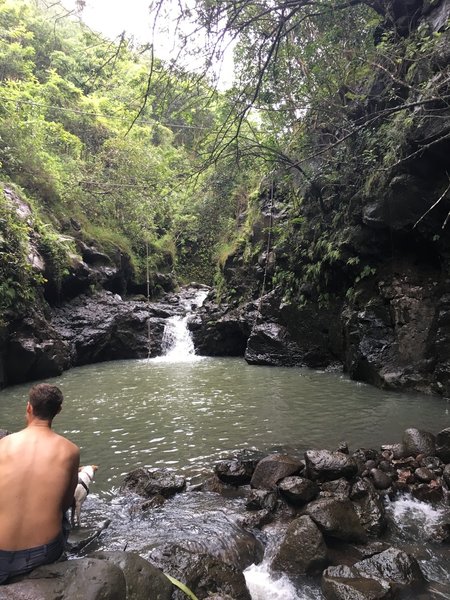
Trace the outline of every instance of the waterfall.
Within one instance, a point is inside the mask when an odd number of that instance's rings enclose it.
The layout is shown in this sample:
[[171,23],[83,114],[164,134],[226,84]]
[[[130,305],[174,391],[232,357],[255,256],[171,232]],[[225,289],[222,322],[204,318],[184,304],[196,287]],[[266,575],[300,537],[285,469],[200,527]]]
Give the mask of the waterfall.
[[167,362],[191,362],[197,360],[201,360],[201,357],[195,355],[195,350],[191,335],[186,324],[194,309],[202,305],[208,293],[208,290],[198,290],[193,298],[182,298],[181,305],[185,315],[179,315],[168,318],[164,330],[162,342],[162,350],[163,354],[156,360]]

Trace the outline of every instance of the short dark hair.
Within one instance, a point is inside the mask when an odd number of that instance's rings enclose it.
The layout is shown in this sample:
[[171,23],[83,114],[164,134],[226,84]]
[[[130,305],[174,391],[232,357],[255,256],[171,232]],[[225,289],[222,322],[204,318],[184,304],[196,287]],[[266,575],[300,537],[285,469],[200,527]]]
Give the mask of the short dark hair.
[[53,419],[60,409],[63,401],[63,395],[60,389],[56,386],[44,383],[34,385],[30,390],[29,395],[29,401],[33,409],[33,414],[38,418],[44,420],[49,420]]

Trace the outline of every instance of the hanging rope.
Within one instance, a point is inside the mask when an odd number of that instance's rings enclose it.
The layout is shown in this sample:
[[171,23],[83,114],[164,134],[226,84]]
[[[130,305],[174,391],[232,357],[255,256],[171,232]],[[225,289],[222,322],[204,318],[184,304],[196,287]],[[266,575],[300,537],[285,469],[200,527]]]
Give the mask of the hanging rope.
[[266,283],[267,279],[268,265],[272,239],[273,219],[274,195],[274,179],[272,174],[271,182],[270,187],[270,201],[269,205],[270,211],[266,250],[265,263],[262,286],[258,306],[258,314],[257,318],[261,317],[261,313],[262,299],[265,294]]
[[[147,297],[147,304],[149,308],[150,302],[150,288],[149,265],[149,251],[148,240],[146,243],[146,275]],[[147,358],[151,358],[151,336],[150,323],[150,319],[148,316],[147,321],[147,334],[148,354]]]

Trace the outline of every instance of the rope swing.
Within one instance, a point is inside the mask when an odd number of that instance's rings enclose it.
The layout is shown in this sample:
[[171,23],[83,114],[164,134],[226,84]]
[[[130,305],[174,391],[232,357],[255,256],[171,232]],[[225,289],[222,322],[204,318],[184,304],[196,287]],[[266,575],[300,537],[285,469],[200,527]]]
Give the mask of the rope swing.
[[261,317],[261,313],[262,299],[265,294],[266,283],[267,279],[268,265],[272,239],[273,219],[274,197],[274,183],[273,172],[272,175],[270,189],[270,195],[269,197],[270,201],[269,206],[270,210],[269,219],[269,226],[268,230],[266,250],[265,263],[262,286],[258,306],[258,316]]

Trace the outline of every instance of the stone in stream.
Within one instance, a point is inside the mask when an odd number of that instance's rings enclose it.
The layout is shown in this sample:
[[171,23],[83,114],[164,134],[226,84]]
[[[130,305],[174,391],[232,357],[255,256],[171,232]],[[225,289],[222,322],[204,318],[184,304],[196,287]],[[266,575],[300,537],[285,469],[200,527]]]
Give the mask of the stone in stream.
[[184,476],[178,475],[164,468],[148,469],[140,467],[127,474],[120,489],[123,491],[130,491],[147,498],[158,495],[168,498],[186,489],[186,480]]
[[428,456],[434,456],[436,452],[435,436],[430,432],[413,428],[408,428],[403,435],[403,444],[406,454],[414,456],[421,454]]
[[305,452],[306,470],[306,474],[310,479],[322,481],[333,480],[343,477],[350,479],[358,473],[358,466],[356,460],[352,457],[340,452],[333,452],[326,450],[309,450]]
[[305,511],[314,521],[325,536],[328,536],[346,541],[353,541],[359,543],[365,543],[367,540],[367,535],[351,501],[332,498],[327,498],[314,501],[307,505]]
[[319,492],[319,488],[317,484],[309,479],[298,476],[289,476],[291,477],[286,477],[278,484],[278,488],[284,498],[289,502],[296,506],[305,504],[316,498]]
[[450,428],[446,428],[438,433],[436,437],[436,455],[445,463],[450,463]]
[[[94,558],[85,558],[75,560],[65,561],[39,567],[16,582],[1,586],[0,597],[6,600],[41,600],[45,599],[72,600],[127,600],[126,579],[122,570],[114,564],[106,561]],[[169,596],[160,600],[169,600]]]
[[250,483],[251,487],[262,489],[273,489],[279,481],[288,476],[296,474],[300,472],[304,469],[304,464],[302,460],[296,457],[279,454],[272,454],[259,461],[256,467]]
[[255,469],[255,464],[251,461],[244,461],[237,459],[231,459],[219,461],[215,466],[215,473],[221,481],[229,485],[239,486],[249,484]]
[[305,515],[292,521],[288,527],[283,540],[275,555],[271,565],[272,569],[294,575],[319,573],[324,567],[327,561],[327,549],[322,534],[317,526],[309,516]]
[[91,554],[90,558],[99,559],[120,568],[125,577],[127,593],[126,600],[141,600],[145,599],[154,600],[171,600],[174,588],[172,584],[163,573],[149,562],[135,553],[118,551],[102,551]]
[[398,549],[392,547],[358,562],[351,567],[343,565],[328,567],[322,574],[322,590],[327,600],[372,600],[393,599],[398,597],[397,591],[403,588],[414,589],[423,585],[424,579],[417,562],[413,557]]
[[[246,586],[245,578],[241,570],[236,567],[208,554],[192,552],[176,544],[167,544],[154,548],[150,553],[150,560],[165,572],[182,581],[199,599],[208,598],[210,594],[229,595],[235,600],[251,600],[250,594]],[[186,596],[174,593],[174,597],[182,599]]]

